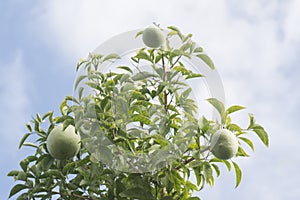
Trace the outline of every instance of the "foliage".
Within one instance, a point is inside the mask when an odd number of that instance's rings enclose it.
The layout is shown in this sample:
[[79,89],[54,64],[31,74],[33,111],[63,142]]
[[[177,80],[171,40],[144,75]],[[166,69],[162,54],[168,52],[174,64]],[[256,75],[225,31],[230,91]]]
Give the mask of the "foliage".
[[[19,199],[98,199],[109,200],[113,199],[124,200],[132,199],[151,200],[157,199],[166,200],[178,199],[183,200],[196,200],[201,198],[192,196],[193,192],[203,189],[206,184],[213,186],[216,177],[220,175],[220,165],[225,165],[229,172],[233,167],[236,174],[236,187],[240,184],[242,175],[241,171],[235,159],[229,160],[221,160],[214,157],[209,150],[211,135],[219,129],[224,128],[234,132],[239,141],[239,148],[236,157],[248,157],[242,142],[254,150],[253,142],[246,136],[251,132],[256,133],[263,143],[268,147],[268,135],[262,126],[256,123],[252,114],[249,115],[250,121],[248,128],[243,128],[231,121],[231,114],[245,108],[237,105],[232,106],[226,109],[222,102],[214,98],[206,99],[219,112],[221,121],[206,119],[204,115],[198,119],[196,115],[198,108],[190,94],[192,90],[187,83],[186,79],[199,79],[204,76],[188,69],[181,58],[190,59],[196,57],[206,63],[213,71],[214,65],[211,59],[191,40],[192,34],[183,35],[177,27],[168,27],[164,46],[158,49],[142,48],[131,58],[136,70],[126,66],[118,66],[118,72],[112,71],[105,73],[98,70],[105,63],[113,62],[121,58],[115,54],[106,55],[92,54],[86,59],[80,61],[77,66],[76,71],[84,70],[84,74],[77,77],[75,84],[76,92],[75,96],[66,96],[60,107],[60,114],[55,117],[52,111],[41,116],[37,114],[30,123],[26,124],[29,132],[24,135],[19,147],[29,146],[35,149],[35,153],[27,157],[20,162],[21,169],[9,172],[8,176],[14,177],[16,184],[11,190],[10,197],[17,194]],[[82,137],[81,149],[74,159],[63,160],[57,160],[51,157],[47,149],[46,143],[47,137],[53,128],[61,123],[66,128],[73,124]],[[161,158],[153,165],[153,171],[144,171],[140,167],[135,173],[128,172],[128,168],[134,167],[134,161],[130,162],[123,161],[124,170],[116,170],[111,163],[114,159],[111,151],[117,152],[121,147],[134,155],[145,153],[150,156],[157,151],[169,145],[177,147],[176,157],[172,160],[165,160]],[[99,152],[108,157],[100,159],[87,148],[96,144],[98,145]],[[172,47],[170,41],[174,37],[180,38],[182,45],[177,48]],[[146,71],[140,67],[140,63],[147,63],[149,67]],[[114,144],[115,149],[109,149],[105,143]],[[93,94],[85,95],[87,88],[92,90]],[[35,143],[27,142],[29,137],[35,138]],[[195,177],[196,183],[191,182],[191,176]],[[127,128],[133,124],[136,128]],[[89,135],[84,131],[88,129]],[[102,133],[105,137],[99,137]],[[101,138],[108,141],[100,141]],[[139,32],[137,37],[143,33]]]

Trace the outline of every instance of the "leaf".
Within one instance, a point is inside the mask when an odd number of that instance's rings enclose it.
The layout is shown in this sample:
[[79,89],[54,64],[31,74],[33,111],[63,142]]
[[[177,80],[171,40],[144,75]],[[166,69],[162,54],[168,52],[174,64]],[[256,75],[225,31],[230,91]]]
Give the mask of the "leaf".
[[28,123],[27,122],[26,126],[29,131],[32,132],[32,128],[30,124]]
[[135,114],[134,116],[133,114],[132,120],[133,122],[137,121],[141,123],[147,124],[151,124],[151,122],[150,118],[145,116],[141,114]]
[[24,141],[23,146],[27,146],[37,148],[39,147],[35,144],[31,142],[25,142]]
[[237,163],[236,163],[232,161],[233,164],[235,169],[236,177],[236,183],[235,187],[236,189],[239,185],[241,181],[242,177],[242,172]]
[[224,104],[220,101],[215,98],[211,98],[207,99],[208,102],[215,107],[215,108],[219,113],[221,117],[221,122],[224,123],[225,123],[226,116]]
[[249,145],[253,152],[254,150],[254,145],[252,141],[247,138],[243,137],[238,137],[238,138],[247,144],[248,144],[248,147]]
[[198,47],[194,49],[193,53],[199,53],[203,52],[203,48],[202,47]]
[[231,166],[230,162],[226,160],[222,160],[222,161],[226,166],[229,172],[230,170],[231,172]]
[[71,169],[75,167],[75,162],[69,162],[71,163],[66,164],[63,169],[62,172],[64,175],[67,175]]
[[252,128],[252,129],[258,136],[263,143],[268,147],[269,145],[269,140],[268,135],[267,133],[261,125],[257,124],[255,124]]
[[19,150],[23,145],[25,141],[30,135],[30,133],[26,133],[22,138],[19,144],[19,148],[18,146]]
[[25,172],[21,171],[20,171],[16,177],[15,181],[16,180],[20,180],[25,181],[27,180],[27,174]]
[[118,68],[122,69],[131,73],[132,75],[133,71],[129,68],[131,67],[125,66],[119,66]]
[[214,184],[214,180],[212,168],[210,164],[211,163],[205,162],[203,166],[203,171],[205,178],[206,182],[211,186],[215,185]]
[[136,38],[141,35],[143,34],[144,30],[142,30],[138,32],[135,37]]
[[155,199],[153,195],[149,191],[145,191],[145,189],[139,188],[131,188],[133,189],[129,189],[124,191],[119,194],[121,198],[122,197],[133,198],[137,198],[143,200],[153,200]]
[[75,103],[80,104],[76,98],[72,96],[66,96],[65,98],[67,101],[71,101]]
[[99,85],[97,83],[93,82],[85,82],[86,85],[92,88],[99,90]]
[[230,107],[226,110],[227,114],[229,114],[235,112],[239,110],[245,109],[245,107],[237,105],[235,105]]
[[27,188],[27,186],[22,184],[18,184],[14,186],[11,190],[9,195],[9,199],[11,197],[20,191]]
[[238,148],[238,152],[237,152],[236,156],[246,157],[250,157],[249,156],[245,151],[244,149],[239,146]]
[[134,81],[144,80],[150,77],[154,77],[156,76],[152,73],[144,71],[145,72],[140,72],[134,75],[132,78]]
[[77,63],[76,70],[77,71],[78,71],[81,65],[84,63],[88,62],[88,60],[82,59]]
[[51,158],[53,157],[47,154],[45,154],[44,156],[43,154],[43,159],[41,161],[41,166],[44,171],[45,171],[49,170],[51,166],[54,162],[54,158]]
[[195,73],[192,73],[186,77],[186,81],[188,79],[195,78],[204,77],[204,75]]
[[211,164],[211,165],[214,169],[218,178],[219,174],[220,176],[220,171],[219,167],[215,164]]
[[198,197],[190,197],[186,200],[202,200]]
[[16,170],[14,170],[10,171],[7,175],[8,176],[17,176],[18,175],[20,171]]
[[103,62],[110,60],[120,59],[121,57],[117,54],[110,54],[108,55],[103,58]]
[[65,115],[66,114],[66,110],[65,109],[67,106],[67,100],[65,100],[67,99],[63,100],[60,106],[60,110],[61,114]]
[[55,169],[51,169],[47,171],[40,177],[46,178],[44,177],[55,176],[53,177],[64,179],[64,176],[60,170]]
[[214,64],[210,57],[205,54],[199,54],[195,56],[199,57],[202,61],[203,60],[213,71],[215,68]]
[[42,118],[42,120],[45,120],[48,116],[49,118],[52,117],[53,113],[53,111],[48,111],[50,112],[45,113]]
[[228,130],[241,132],[242,130],[242,128],[236,124],[230,123],[232,124],[228,124],[227,127]]
[[[184,38],[184,37],[181,32],[177,27],[173,26],[168,26],[170,27],[166,27],[171,30],[173,30],[167,35],[171,35],[169,36],[177,34],[180,38],[182,41]],[[172,32],[173,31],[175,32]]]
[[82,75],[78,77],[77,77],[76,81],[74,85],[74,89],[76,89],[81,81],[87,77],[86,75]]
[[250,119],[249,125],[247,129],[250,129],[252,126],[253,128],[253,126],[255,122],[255,120],[253,114],[249,113],[249,121]]

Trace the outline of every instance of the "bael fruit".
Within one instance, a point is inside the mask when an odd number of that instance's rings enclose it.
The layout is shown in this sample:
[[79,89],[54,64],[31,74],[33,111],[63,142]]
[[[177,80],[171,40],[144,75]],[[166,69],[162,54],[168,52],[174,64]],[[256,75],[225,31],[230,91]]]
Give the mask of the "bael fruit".
[[46,144],[49,152],[51,156],[57,159],[62,160],[74,157],[78,152],[80,149],[80,135],[76,134],[74,126],[70,125],[64,130],[63,129],[63,125],[59,125],[54,128],[50,133],[47,138]]
[[145,45],[151,48],[158,48],[163,44],[164,40],[164,36],[162,31],[159,27],[155,26],[150,26],[144,30],[143,33],[142,38]]
[[211,144],[210,149],[214,156],[220,159],[225,160],[229,159],[236,155],[236,154],[238,150],[238,141],[235,135],[230,131],[226,129],[222,129],[220,130],[219,130],[213,134],[211,140]]

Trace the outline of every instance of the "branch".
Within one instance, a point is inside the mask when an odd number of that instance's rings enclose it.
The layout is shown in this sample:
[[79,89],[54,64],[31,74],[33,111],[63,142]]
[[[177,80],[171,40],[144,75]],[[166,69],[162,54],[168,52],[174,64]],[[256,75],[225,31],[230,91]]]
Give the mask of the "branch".
[[85,200],[95,200],[91,197],[87,196],[83,196],[75,194],[70,193],[72,194],[67,194],[54,191],[50,192],[55,195],[66,196],[79,198]]
[[[188,159],[183,162],[184,165],[186,165],[195,160],[195,159],[196,158],[192,157]],[[204,153],[204,152],[209,150],[210,148],[211,147],[207,147],[202,150],[199,150],[199,153]],[[182,167],[180,166],[178,166],[174,169],[178,170]]]

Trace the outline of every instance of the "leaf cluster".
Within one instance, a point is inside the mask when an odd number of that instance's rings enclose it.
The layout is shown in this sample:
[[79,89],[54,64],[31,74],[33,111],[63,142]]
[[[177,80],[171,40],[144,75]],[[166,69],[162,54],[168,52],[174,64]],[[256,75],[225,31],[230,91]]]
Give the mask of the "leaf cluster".
[[[11,189],[10,196],[19,195],[17,199],[51,199],[56,197],[60,199],[115,199],[128,200],[132,199],[149,200],[196,200],[201,198],[192,196],[194,191],[198,191],[204,188],[206,184],[213,186],[216,178],[221,174],[220,165],[225,165],[229,172],[233,167],[236,175],[236,187],[241,183],[242,172],[235,158],[231,160],[221,160],[213,156],[210,151],[210,139],[213,133],[221,128],[225,128],[233,132],[239,140],[240,145],[236,157],[249,157],[244,148],[244,144],[254,151],[254,143],[246,136],[253,131],[265,145],[269,145],[268,135],[262,126],[255,122],[253,115],[249,113],[249,125],[246,129],[233,122],[230,116],[237,111],[244,110],[243,106],[235,105],[226,109],[223,103],[214,98],[206,99],[220,114],[220,121],[209,120],[204,117],[196,117],[199,109],[191,95],[193,91],[186,80],[203,78],[202,74],[196,73],[187,68],[183,58],[190,59],[195,57],[202,60],[213,71],[214,65],[211,60],[196,43],[192,41],[192,34],[185,35],[177,28],[172,26],[167,28],[166,45],[158,49],[144,48],[139,49],[131,59],[135,67],[123,66],[117,66],[118,71],[112,71],[104,73],[99,69],[109,62],[113,63],[121,57],[116,54],[103,55],[97,54],[90,54],[88,58],[80,61],[75,70],[85,72],[78,76],[74,85],[76,94],[72,96],[66,96],[60,106],[60,114],[54,118],[52,111],[41,116],[37,114],[27,125],[28,131],[20,142],[19,148],[28,146],[35,149],[34,154],[27,157],[20,162],[20,169],[10,171],[7,175],[13,177],[16,182],[15,186]],[[66,160],[57,160],[51,157],[47,149],[46,140],[52,129],[59,124],[63,124],[65,128],[73,124],[82,139],[82,145],[78,155],[74,158]],[[181,47],[172,47],[171,40],[175,37],[181,40]],[[140,155],[145,155],[143,159],[144,166],[140,162]],[[195,184],[190,181],[193,175],[196,180]],[[116,163],[121,164],[121,168],[116,168]],[[127,157],[119,156],[126,152]],[[134,173],[129,169],[135,169]],[[33,142],[29,142],[30,137]]]

